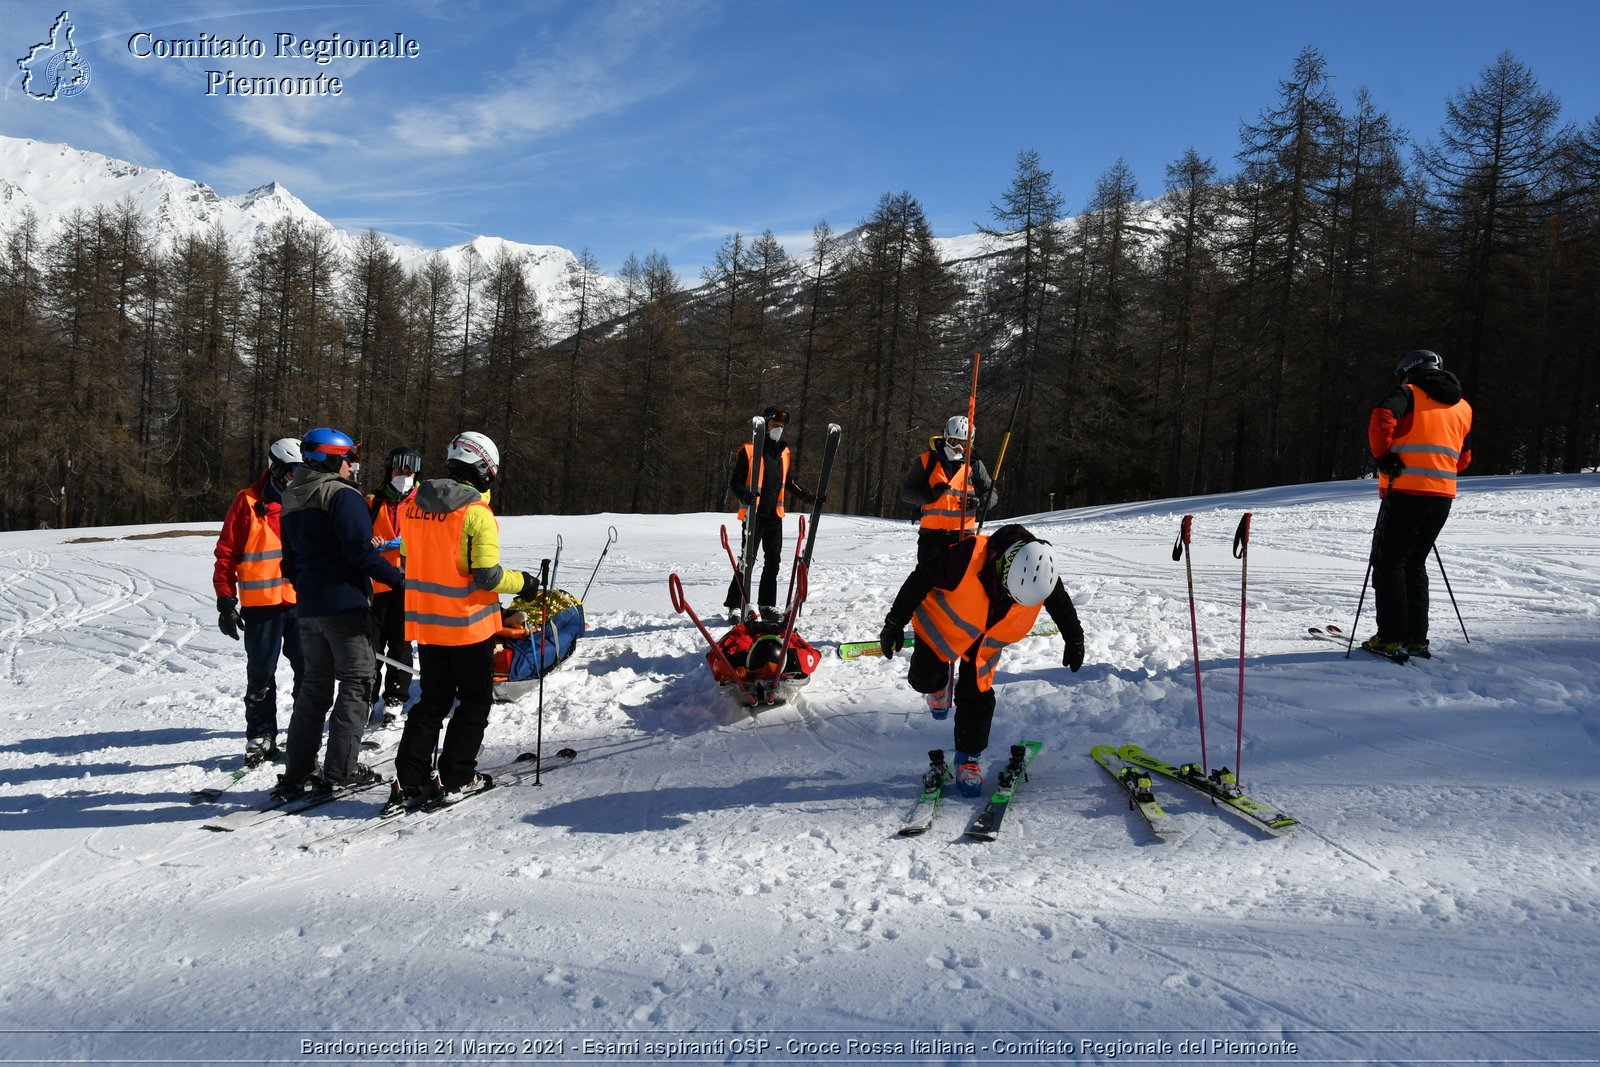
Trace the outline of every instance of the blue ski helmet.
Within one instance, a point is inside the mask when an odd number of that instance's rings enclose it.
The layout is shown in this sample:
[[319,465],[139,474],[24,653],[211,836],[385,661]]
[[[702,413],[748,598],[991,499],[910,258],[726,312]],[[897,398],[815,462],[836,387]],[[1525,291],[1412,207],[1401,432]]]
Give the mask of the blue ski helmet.
[[301,453],[303,462],[324,471],[337,472],[342,461],[347,460],[354,465],[360,462],[360,445],[343,432],[327,427],[319,427],[306,433],[301,441]]

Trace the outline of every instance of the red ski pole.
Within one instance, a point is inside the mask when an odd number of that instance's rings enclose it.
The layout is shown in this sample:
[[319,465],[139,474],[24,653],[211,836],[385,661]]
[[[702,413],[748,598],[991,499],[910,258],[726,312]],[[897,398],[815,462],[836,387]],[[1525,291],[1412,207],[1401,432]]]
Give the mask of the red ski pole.
[[1241,602],[1238,715],[1236,733],[1236,758],[1234,768],[1236,782],[1240,777],[1240,765],[1242,761],[1242,740],[1245,682],[1245,639],[1247,575],[1247,558],[1252,514],[1248,512],[1243,515],[1235,533],[1233,547],[1234,558],[1241,560]]
[[1198,646],[1198,631],[1192,575],[1192,564],[1189,551],[1193,515],[1184,515],[1180,533],[1174,544],[1172,557],[1174,561],[1181,559],[1185,562],[1187,576],[1197,700],[1197,712],[1201,744],[1202,772],[1209,774],[1207,759],[1200,658]]

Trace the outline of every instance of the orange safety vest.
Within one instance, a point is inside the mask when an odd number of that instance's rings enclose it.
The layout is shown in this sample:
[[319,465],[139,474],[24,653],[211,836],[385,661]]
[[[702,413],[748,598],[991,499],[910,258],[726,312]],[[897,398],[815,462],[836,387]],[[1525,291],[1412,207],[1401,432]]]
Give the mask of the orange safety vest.
[[[385,543],[399,537],[400,517],[400,507],[410,500],[410,495],[395,503],[379,500],[377,494],[370,494],[367,499],[373,522],[374,535]],[[401,567],[401,553],[399,547],[379,553],[389,562],[397,568]],[[373,578],[372,585],[374,594],[391,591],[392,587]]]
[[981,582],[980,574],[987,557],[988,536],[977,536],[974,541],[972,556],[962,580],[954,590],[934,589],[917,608],[912,621],[917,640],[933,650],[941,661],[953,663],[976,645],[977,684],[980,691],[990,691],[1000,650],[1029,633],[1043,605],[1027,606],[1016,604],[990,629],[983,628],[989,614],[990,599]]
[[962,463],[953,476],[947,475],[938,457],[932,450],[921,455],[925,469],[930,469],[930,487],[941,488],[941,495],[921,508],[921,529],[954,532],[966,532],[975,530],[977,517],[975,508],[963,512],[962,501],[970,483],[971,467],[969,463]]
[[1394,477],[1380,476],[1380,495],[1391,489],[1407,492],[1452,498],[1456,496],[1457,473],[1463,444],[1471,428],[1472,408],[1464,399],[1449,405],[1433,399],[1416,384],[1408,384],[1413,400],[1412,413],[1401,420],[1390,449],[1404,460],[1404,469]]
[[453,646],[477,644],[493,637],[500,627],[500,604],[497,594],[479,588],[470,573],[463,574],[458,564],[466,515],[473,508],[489,508],[481,500],[445,514],[424,512],[412,499],[402,512],[407,556],[405,592],[405,639],[423,644]]
[[[777,504],[775,511],[777,517],[782,518],[785,514],[783,503],[783,487],[788,483],[791,453],[787,448],[781,452],[782,462],[782,476],[780,480]],[[756,469],[756,484],[759,489],[764,483],[764,446],[763,455]],[[747,442],[740,446],[747,462],[747,469],[751,466],[752,444]],[[742,522],[746,516],[746,508],[742,505],[738,512],[738,517]]]
[[[266,607],[296,603],[294,588],[284,577],[282,571],[283,547],[279,525],[263,514],[260,494],[253,487],[243,491],[250,518],[250,529],[241,555],[236,565],[237,587],[240,605],[245,608]],[[267,503],[266,508],[273,519],[281,513],[281,505]]]

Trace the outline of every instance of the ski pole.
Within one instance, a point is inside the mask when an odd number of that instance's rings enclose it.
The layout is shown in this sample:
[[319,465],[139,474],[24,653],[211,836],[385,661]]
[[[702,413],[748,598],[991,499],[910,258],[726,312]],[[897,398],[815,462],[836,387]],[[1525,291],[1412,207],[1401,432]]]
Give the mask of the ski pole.
[[1236,782],[1239,778],[1242,759],[1242,737],[1244,710],[1247,566],[1248,548],[1252,515],[1246,511],[1234,533],[1233,556],[1241,561],[1241,602],[1238,715],[1236,730],[1236,756],[1234,768]]
[[784,613],[787,618],[794,605],[794,597],[797,577],[802,566],[806,536],[806,522],[804,514],[798,516],[798,529],[794,559],[792,565],[789,585],[786,593]]
[[1387,496],[1380,503],[1369,549],[1368,565],[1366,569],[1356,615],[1347,644],[1346,659],[1351,657],[1356,636],[1359,631],[1359,621],[1364,603],[1365,595],[1373,572],[1379,533],[1387,501]]
[[1435,542],[1433,552],[1446,587],[1466,643],[1470,644],[1470,640],[1458,605],[1455,599],[1444,567]]
[[549,582],[552,568],[550,559],[541,559],[541,580],[540,581],[542,595],[540,607],[541,622],[540,627],[540,672],[538,680],[538,700],[535,757],[535,786],[542,786],[542,730],[544,706],[544,676],[547,672],[545,663],[546,641],[546,633],[549,623],[549,609],[550,601]]
[[608,531],[608,539],[585,587],[580,601],[585,599],[611,544],[619,540],[615,526],[609,526]]
[[414,666],[402,663],[383,654],[375,651],[374,655],[377,660],[390,666],[420,678],[420,674]]
[[1198,630],[1192,576],[1192,564],[1189,551],[1193,515],[1184,515],[1180,532],[1173,546],[1173,561],[1181,559],[1185,562],[1187,576],[1197,699],[1197,712],[1201,745],[1202,771],[1208,774],[1201,674],[1201,665],[1198,644]]
[[972,463],[975,438],[975,412],[981,356],[980,352],[975,351],[973,357],[971,390],[969,394],[968,417],[968,438],[966,444],[960,478],[962,487],[962,506],[960,526],[960,535],[963,540],[968,535],[966,527],[967,515],[967,500],[971,494]]

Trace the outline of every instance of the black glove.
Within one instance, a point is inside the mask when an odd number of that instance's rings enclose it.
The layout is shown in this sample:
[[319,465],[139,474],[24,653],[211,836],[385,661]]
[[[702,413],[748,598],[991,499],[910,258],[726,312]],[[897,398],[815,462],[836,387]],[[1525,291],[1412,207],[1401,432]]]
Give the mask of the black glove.
[[1062,659],[1063,665],[1069,668],[1074,673],[1079,671],[1084,661],[1085,651],[1084,637],[1079,634],[1067,638]]
[[1392,451],[1387,452],[1376,460],[1376,467],[1379,472],[1392,478],[1402,473],[1405,465],[1403,459]]
[[902,627],[887,621],[879,635],[879,644],[882,655],[886,658],[892,658],[896,652],[904,648],[905,640]]
[[217,595],[217,607],[219,614],[218,626],[222,634],[234,640],[240,640],[240,632],[243,622],[238,610],[238,603],[235,597],[224,595]]
[[540,590],[540,582],[538,576],[532,572],[522,571],[523,587],[516,595],[524,599],[530,599]]
[[754,505],[757,500],[757,495],[744,486],[740,486],[734,490],[734,495],[741,503],[747,507]]

